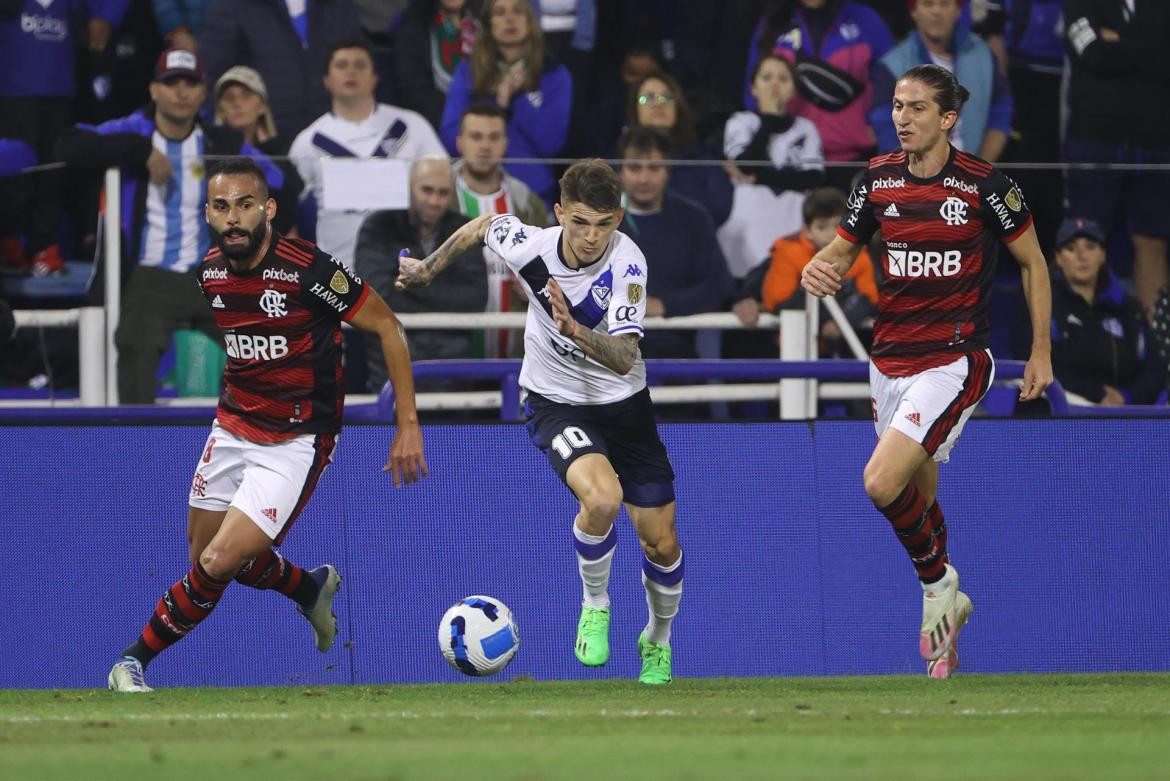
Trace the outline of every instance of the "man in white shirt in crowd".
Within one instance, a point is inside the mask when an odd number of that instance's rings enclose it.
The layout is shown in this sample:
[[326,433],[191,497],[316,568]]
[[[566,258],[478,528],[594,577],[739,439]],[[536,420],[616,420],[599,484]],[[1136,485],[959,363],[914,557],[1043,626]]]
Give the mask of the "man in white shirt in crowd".
[[[409,161],[428,154],[446,156],[446,151],[434,130],[423,116],[413,111],[375,102],[375,89],[378,79],[371,50],[363,40],[341,40],[333,46],[328,61],[324,83],[332,98],[332,108],[297,135],[288,153],[305,183],[304,197],[313,197],[317,206],[316,243],[324,251],[331,254],[352,270],[354,246],[362,222],[372,209],[325,209],[325,188],[321,158],[398,159]],[[402,191],[407,192],[407,166],[402,171]]]

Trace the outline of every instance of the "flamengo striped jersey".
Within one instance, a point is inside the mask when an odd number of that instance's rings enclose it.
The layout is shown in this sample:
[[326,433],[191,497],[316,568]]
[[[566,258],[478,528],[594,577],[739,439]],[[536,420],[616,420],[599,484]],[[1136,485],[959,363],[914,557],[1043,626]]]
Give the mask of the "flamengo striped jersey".
[[885,246],[884,275],[879,288],[879,302],[871,358],[879,371],[888,376],[907,376],[949,363],[960,356],[989,347],[988,305],[999,245],[1019,238],[1032,224],[1032,217],[1017,184],[986,161],[951,147],[949,159],[937,175],[926,180],[910,175],[906,152],[900,151],[870,159],[868,169],[850,196],[837,233],[852,243],[866,243],[880,227]]
[[588,357],[575,343],[560,334],[552,318],[546,285],[554,278],[563,291],[571,316],[584,327],[604,334],[635,334],[640,338],[643,332],[642,321],[646,306],[646,261],[641,251],[629,237],[615,230],[602,254],[595,262],[575,269],[567,265],[561,251],[562,227],[542,228],[526,225],[512,215],[500,215],[490,221],[485,240],[486,246],[498,254],[521,281],[529,301],[524,338],[525,352],[519,379],[521,386],[559,403],[592,405],[622,401],[646,386],[645,364],[639,354],[631,371],[623,376]]
[[369,292],[368,285],[328,254],[308,241],[273,235],[268,252],[256,267],[242,273],[233,270],[219,248],[213,248],[204,259],[197,280],[225,337],[227,361],[216,417],[222,427],[236,435],[255,442],[277,442],[305,434],[337,433],[340,429],[344,395],[341,358],[341,321],[350,319],[363,304]]

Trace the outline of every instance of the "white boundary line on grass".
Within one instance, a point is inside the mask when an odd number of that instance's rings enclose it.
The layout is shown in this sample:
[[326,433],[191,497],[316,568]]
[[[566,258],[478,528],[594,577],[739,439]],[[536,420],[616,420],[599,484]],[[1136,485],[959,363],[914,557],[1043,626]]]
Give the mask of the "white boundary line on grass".
[[[518,716],[532,718],[575,718],[595,716],[623,718],[709,716],[706,712],[665,709],[638,709],[579,711],[536,709],[537,710],[466,713],[397,711],[374,711],[358,713],[322,714],[311,718],[324,721],[398,720],[468,718],[479,720]],[[217,712],[202,714],[178,713],[173,714],[149,713],[74,715],[0,715],[0,723],[9,724],[62,723],[171,722],[262,721],[281,721],[304,718],[303,714],[296,715],[280,712]],[[1065,709],[1019,708],[987,709],[964,708],[951,711],[956,716],[1006,716],[1107,714],[1106,709]],[[910,709],[879,709],[876,714],[886,716],[912,716],[939,715],[939,713]],[[790,715],[788,710],[762,713],[755,708],[720,714],[752,717],[759,715],[777,716]],[[812,709],[797,709],[794,714],[802,716],[835,716],[840,714]]]

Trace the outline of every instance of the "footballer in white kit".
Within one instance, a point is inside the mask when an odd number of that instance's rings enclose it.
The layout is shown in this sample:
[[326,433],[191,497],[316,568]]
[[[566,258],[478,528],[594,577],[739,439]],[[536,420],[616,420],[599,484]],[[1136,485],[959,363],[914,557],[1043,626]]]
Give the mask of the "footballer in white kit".
[[644,548],[642,578],[646,591],[649,620],[637,643],[642,660],[641,683],[662,684],[671,681],[670,631],[682,594],[683,561],[675,530],[674,473],[656,427],[639,346],[646,303],[646,259],[631,239],[616,230],[622,219],[620,183],[611,167],[596,159],[571,165],[561,180],[561,202],[553,206],[560,227],[542,228],[525,224],[512,215],[481,216],[464,225],[424,261],[402,258],[398,283],[402,288],[426,284],[458,253],[481,242],[500,256],[523,284],[529,300],[525,334],[525,355],[521,372],[529,435],[581,504],[572,529],[584,595],[574,654],[588,667],[608,662],[610,610],[608,582],[616,539],[615,518],[624,503]]

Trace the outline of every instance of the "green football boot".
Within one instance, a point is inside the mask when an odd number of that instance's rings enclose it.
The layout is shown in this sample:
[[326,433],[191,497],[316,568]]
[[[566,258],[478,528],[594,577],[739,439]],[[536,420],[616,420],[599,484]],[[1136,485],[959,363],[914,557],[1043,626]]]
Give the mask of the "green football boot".
[[638,682],[654,686],[672,682],[671,665],[671,649],[669,644],[660,644],[649,641],[644,631],[640,636],[638,642],[638,648],[642,661],[642,667]]
[[578,630],[574,652],[579,661],[586,666],[602,666],[608,661],[610,654],[608,633],[610,621],[610,610],[583,606],[578,626]]

